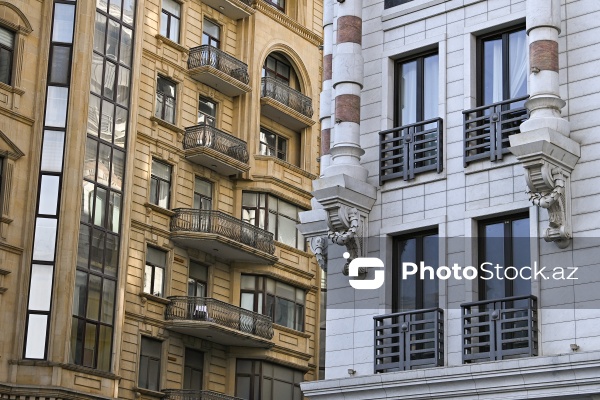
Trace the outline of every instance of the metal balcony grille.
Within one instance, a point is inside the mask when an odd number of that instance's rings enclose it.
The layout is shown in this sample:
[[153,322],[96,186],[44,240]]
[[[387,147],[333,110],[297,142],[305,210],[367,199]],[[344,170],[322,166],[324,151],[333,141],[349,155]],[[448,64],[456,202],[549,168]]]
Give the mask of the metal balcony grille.
[[242,400],[241,398],[225,395],[217,392],[205,390],[187,390],[183,389],[181,390],[165,390],[161,391],[166,395],[161,400]]
[[436,308],[432,308],[384,315],[374,317],[375,323],[374,333],[375,343],[374,369],[375,373],[409,370],[413,369],[442,366],[444,362],[444,341],[443,310]]
[[212,298],[194,297],[174,296],[167,298],[171,301],[167,306],[165,319],[170,320],[199,321],[211,322],[245,333],[254,335],[268,340],[272,339],[274,333],[273,330],[271,317],[253,312]]
[[436,171],[440,173],[443,168],[443,121],[440,117],[380,132],[380,185],[389,180],[400,178],[407,180],[413,179],[416,174],[428,171]]
[[536,297],[531,295],[505,298],[496,300],[482,301],[462,304],[463,354],[463,363],[469,363],[535,356],[538,354],[537,301]]
[[190,49],[187,69],[192,69],[204,66],[211,66],[222,72],[243,83],[248,85],[249,81],[248,66],[244,63],[221,50],[209,45],[203,45]]
[[261,81],[261,97],[266,97],[271,98],[288,107],[310,118],[313,116],[312,99],[297,91],[291,88],[285,83],[271,77],[263,77]]
[[170,228],[172,232],[182,232],[180,231],[218,234],[272,255],[275,251],[274,237],[272,233],[262,229],[229,215],[219,211],[178,208],[173,210],[175,214],[171,219]]
[[183,142],[183,148],[187,150],[192,148],[203,147],[210,148],[244,163],[248,163],[249,155],[246,142],[207,124],[199,124],[185,129],[185,134]]
[[470,162],[482,159],[488,159],[492,161],[501,160],[504,154],[509,153],[509,135],[520,133],[520,124],[529,118],[529,112],[524,106],[524,101],[530,96],[526,96],[463,111],[464,143],[464,166],[466,167]]

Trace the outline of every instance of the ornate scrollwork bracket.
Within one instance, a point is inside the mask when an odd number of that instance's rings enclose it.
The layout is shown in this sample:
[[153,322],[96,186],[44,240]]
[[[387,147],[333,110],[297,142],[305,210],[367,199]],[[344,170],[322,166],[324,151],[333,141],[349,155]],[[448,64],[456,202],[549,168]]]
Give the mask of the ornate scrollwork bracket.
[[319,236],[315,237],[312,237],[309,242],[310,247],[320,267],[325,271],[327,271],[327,260],[328,240],[327,236]]
[[530,166],[525,170],[527,171],[526,178],[528,189],[527,194],[534,205],[546,209],[549,217],[549,225],[543,233],[544,240],[548,242],[554,242],[559,248],[564,248],[569,245],[572,235],[570,219],[570,174],[563,168],[545,161],[538,164]]
[[[344,266],[343,272],[344,276],[349,274],[349,264],[354,259],[360,257],[362,249],[362,238],[360,234],[361,224],[361,219],[359,211],[353,207],[341,206],[333,218],[331,218],[332,222],[335,221],[334,226],[341,226],[347,228],[344,230],[330,230],[327,237],[335,244],[346,247],[348,254],[347,260]],[[359,268],[359,278],[364,279],[367,272],[365,268]]]

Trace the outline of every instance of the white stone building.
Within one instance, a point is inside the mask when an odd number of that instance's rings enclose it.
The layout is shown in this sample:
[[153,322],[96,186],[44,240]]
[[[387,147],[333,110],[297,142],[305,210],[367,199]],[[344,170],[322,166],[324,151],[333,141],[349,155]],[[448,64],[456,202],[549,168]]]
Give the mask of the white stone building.
[[[600,0],[327,0],[324,15],[324,79],[321,97],[322,150],[320,178],[313,182],[313,210],[301,214],[300,231],[310,239],[312,248],[328,275],[325,380],[301,384],[304,395],[311,399],[600,399],[600,135]],[[361,257],[379,257],[385,265],[385,282],[379,290],[354,290],[348,282],[353,279],[375,279],[376,268],[359,269],[359,278],[350,278],[343,252],[348,252],[351,260]],[[478,273],[477,279],[419,279],[415,276],[402,277],[402,262],[421,262],[439,271],[456,263],[465,273]],[[564,279],[549,272],[528,280],[526,267],[564,268]],[[517,279],[482,279],[482,262],[501,265],[492,271]]]

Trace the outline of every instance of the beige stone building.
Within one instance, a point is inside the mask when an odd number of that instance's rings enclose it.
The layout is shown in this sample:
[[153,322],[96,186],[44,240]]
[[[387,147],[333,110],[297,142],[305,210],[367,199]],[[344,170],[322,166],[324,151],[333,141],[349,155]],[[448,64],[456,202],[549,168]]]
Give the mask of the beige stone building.
[[301,399],[299,382],[318,378],[321,271],[296,228],[299,212],[310,208],[311,181],[317,178],[319,149],[318,98],[321,88],[322,0],[274,0],[8,0],[0,4],[0,399],[277,399]]

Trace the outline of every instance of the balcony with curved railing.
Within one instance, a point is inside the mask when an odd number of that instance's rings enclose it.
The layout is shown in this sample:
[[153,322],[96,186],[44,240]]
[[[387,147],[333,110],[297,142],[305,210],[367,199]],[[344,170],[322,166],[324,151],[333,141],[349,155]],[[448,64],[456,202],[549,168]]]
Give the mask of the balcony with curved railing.
[[229,261],[256,263],[274,263],[278,258],[274,256],[275,250],[274,238],[272,233],[220,211],[179,208],[172,211],[176,214],[171,219],[170,227],[172,240],[182,246],[197,249],[214,256]]
[[213,126],[204,123],[185,128],[185,134],[183,140],[183,147],[187,159],[195,163],[214,170],[220,174],[228,176],[249,170],[248,162],[249,156],[246,142],[238,138],[220,130]]
[[189,49],[188,68],[191,77],[200,82],[212,87],[228,96],[234,97],[250,91],[249,80],[248,65],[219,49],[210,45],[203,45]]
[[313,113],[312,99],[298,91],[290,87],[284,82],[272,77],[263,77],[261,81],[261,113],[266,116],[278,122],[295,130],[299,130],[311,126],[315,123],[312,119]]
[[167,297],[170,302],[166,307],[165,319],[169,322],[167,326],[171,330],[184,334],[197,337],[225,345],[237,346],[268,347],[272,345],[270,341],[274,334],[272,321],[271,317],[241,308],[212,298],[180,296]]

